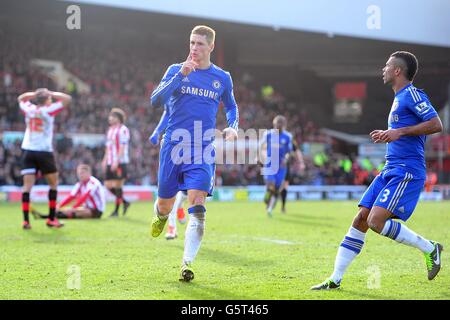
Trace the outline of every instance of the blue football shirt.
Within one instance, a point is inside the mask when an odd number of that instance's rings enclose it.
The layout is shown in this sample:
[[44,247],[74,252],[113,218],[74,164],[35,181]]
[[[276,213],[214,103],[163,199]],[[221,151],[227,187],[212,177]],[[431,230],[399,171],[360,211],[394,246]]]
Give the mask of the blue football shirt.
[[151,96],[151,103],[155,106],[161,106],[165,105],[168,116],[166,131],[164,137],[164,141],[173,143],[184,142],[183,132],[188,132],[192,138],[191,145],[208,145],[214,138],[214,130],[216,127],[216,118],[220,103],[223,102],[229,127],[238,129],[239,114],[238,109],[233,93],[233,82],[230,74],[212,63],[208,69],[197,69],[185,77],[181,72],[182,64],[174,64],[168,68],[159,85],[154,91]]
[[[431,119],[437,116],[436,112],[425,93],[422,90],[415,88],[411,83],[396,93],[391,109],[388,120],[388,129],[396,129],[404,127],[413,126]],[[421,135],[417,136],[403,136],[399,139],[393,142],[387,143],[386,158],[386,169],[390,166],[404,166],[424,177],[426,176],[425,153],[425,149],[426,135]]]
[[271,160],[277,160],[278,168],[282,168],[286,167],[287,159],[287,155],[293,151],[293,141],[292,134],[286,131],[279,131],[272,129],[266,133],[264,141],[267,146],[267,157],[269,161],[264,165],[267,167],[274,165]]

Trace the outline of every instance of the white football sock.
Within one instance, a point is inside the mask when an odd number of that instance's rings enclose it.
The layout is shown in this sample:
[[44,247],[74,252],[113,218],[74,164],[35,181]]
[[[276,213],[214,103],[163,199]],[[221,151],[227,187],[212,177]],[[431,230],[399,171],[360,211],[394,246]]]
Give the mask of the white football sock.
[[175,205],[177,208],[177,209],[182,207],[183,206],[183,202],[187,199],[187,195],[183,192],[182,191],[178,192],[176,200]]
[[176,232],[176,227],[177,227],[176,223],[177,217],[177,210],[173,210],[175,209],[175,205],[169,215],[168,222],[168,227],[171,228]]
[[174,229],[176,233],[176,225],[177,215],[177,211],[180,206],[182,206],[182,202],[184,201],[183,194],[181,191],[177,193],[176,197],[175,202],[169,215],[168,226]]
[[[184,264],[193,262],[199,250],[203,236],[205,227],[205,212],[196,212],[198,213],[189,212],[189,216],[190,215],[188,224],[186,228],[185,239],[185,243],[183,259]],[[192,207],[188,210],[191,211]]]
[[409,246],[414,247],[420,250],[425,253],[431,253],[434,249],[434,245],[428,240],[417,234],[413,231],[408,228],[404,225],[396,221],[390,219],[386,221],[381,234],[394,240],[397,242],[402,243]]
[[346,270],[351,263],[354,259],[360,252],[364,244],[366,233],[362,232],[351,226],[348,232],[344,238],[339,248],[335,261],[334,269],[333,273],[330,278],[336,283],[340,283]]

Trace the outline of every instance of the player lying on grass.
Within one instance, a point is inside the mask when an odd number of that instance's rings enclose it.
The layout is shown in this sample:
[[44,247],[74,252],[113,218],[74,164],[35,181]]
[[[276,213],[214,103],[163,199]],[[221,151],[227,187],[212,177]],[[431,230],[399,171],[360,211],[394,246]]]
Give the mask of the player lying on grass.
[[325,290],[339,288],[346,269],[361,251],[364,245],[366,233],[370,229],[399,243],[419,249],[424,254],[429,280],[435,279],[441,267],[441,252],[443,248],[440,243],[428,240],[417,234],[405,225],[392,219],[400,219],[406,222],[412,214],[418,202],[426,177],[425,152],[424,147],[427,135],[442,131],[442,124],[436,112],[425,93],[411,84],[418,70],[418,62],[415,56],[408,52],[400,51],[392,54],[383,69],[383,82],[391,86],[395,94],[394,100],[389,114],[387,130],[375,130],[369,133],[374,143],[386,143],[386,164],[384,168],[373,181],[364,194],[359,204],[359,211],[339,248],[336,258],[333,274],[326,281],[311,288],[315,290]]
[[[91,175],[91,166],[84,164],[80,164],[77,168],[77,174],[79,181],[73,188],[69,196],[67,197],[57,205],[57,217],[61,219],[77,219],[100,218],[105,208],[106,201],[105,198],[105,191],[101,183],[98,179]],[[40,213],[32,208],[32,213],[35,218],[47,218],[47,216]],[[63,209],[63,207],[75,200],[75,202],[72,207]]]

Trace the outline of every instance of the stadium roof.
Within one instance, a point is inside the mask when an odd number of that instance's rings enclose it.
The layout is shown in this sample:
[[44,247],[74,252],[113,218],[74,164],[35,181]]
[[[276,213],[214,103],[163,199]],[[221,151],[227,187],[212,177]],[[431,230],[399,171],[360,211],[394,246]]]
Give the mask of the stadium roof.
[[328,35],[336,35],[419,44],[450,47],[450,20],[447,15],[450,10],[450,1],[442,0],[398,0],[394,1],[382,0],[350,0],[340,1],[318,0],[311,1],[271,0],[232,0],[212,2],[208,0],[196,0],[187,2],[183,0],[154,0],[150,1],[138,0],[78,0],[69,2],[96,4],[138,10],[202,18],[206,19],[227,21],[275,28],[275,30],[286,29],[324,33]]

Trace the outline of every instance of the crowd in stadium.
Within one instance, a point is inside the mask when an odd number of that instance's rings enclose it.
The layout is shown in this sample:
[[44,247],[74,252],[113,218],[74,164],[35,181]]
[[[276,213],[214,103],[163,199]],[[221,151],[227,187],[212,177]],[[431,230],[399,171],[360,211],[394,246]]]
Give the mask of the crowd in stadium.
[[[100,43],[92,46],[83,46],[76,42],[70,42],[62,38],[52,44],[43,37],[23,35],[8,37],[4,34],[0,34],[2,45],[0,49],[0,121],[0,131],[25,131],[24,119],[18,108],[17,97],[27,90],[46,87],[52,90],[61,90],[73,96],[72,105],[56,117],[55,134],[55,144],[61,184],[72,184],[76,181],[75,170],[77,164],[83,162],[91,165],[95,176],[102,178],[101,160],[104,152],[104,145],[90,147],[74,143],[70,135],[76,133],[88,133],[105,134],[108,126],[107,117],[111,108],[119,106],[127,112],[126,126],[131,130],[131,159],[128,183],[140,185],[156,184],[159,148],[151,145],[147,139],[159,120],[162,111],[150,106],[149,97],[169,63],[165,55],[149,56],[142,50],[125,46],[111,48]],[[305,155],[306,171],[300,174],[298,164],[294,164],[291,174],[291,184],[358,184],[367,183],[375,172],[372,167],[331,150],[333,141],[319,132],[317,125],[309,119],[307,111],[295,103],[287,101],[283,95],[272,88],[262,88],[253,83],[248,73],[234,75],[234,91],[240,110],[240,128],[270,128],[274,117],[280,113],[288,118],[288,129],[298,144],[314,142],[324,143],[327,147],[322,160]],[[238,185],[261,184],[263,180],[257,165],[217,165],[216,185]],[[35,58],[61,61],[65,68],[89,85],[90,93],[80,93],[74,82],[70,81],[66,88],[56,88],[55,82],[29,62]],[[10,143],[0,143],[0,185],[10,184],[20,185],[20,140]],[[224,128],[226,123],[225,117],[222,113],[218,119],[218,128]],[[132,51],[134,59],[129,59]]]

